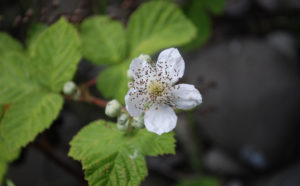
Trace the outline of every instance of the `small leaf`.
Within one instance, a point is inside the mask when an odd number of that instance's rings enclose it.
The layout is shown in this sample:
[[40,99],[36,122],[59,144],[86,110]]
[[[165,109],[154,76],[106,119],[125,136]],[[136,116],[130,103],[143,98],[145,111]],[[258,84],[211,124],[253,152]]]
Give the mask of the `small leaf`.
[[101,72],[99,76],[98,75],[97,87],[104,97],[108,99],[113,98],[117,99],[119,102],[124,103],[125,101],[125,96],[129,88],[128,87],[127,71],[129,67],[128,63],[123,63],[123,64],[112,66],[105,69]]
[[[209,10],[213,13],[217,15],[221,14],[223,12],[226,2],[226,0],[203,0],[204,3]],[[198,1],[200,0],[195,0]]]
[[83,22],[80,28],[80,33],[82,40],[82,48],[84,57],[96,64],[105,65],[120,63],[125,58],[126,54],[126,43],[125,32],[122,24],[118,21],[114,21],[109,18],[105,16],[96,16],[87,19]]
[[147,171],[144,155],[155,155],[169,153],[174,153],[175,141],[172,133],[165,134],[160,136],[145,130],[133,131],[133,135],[125,135],[125,133],[120,131],[116,128],[116,124],[100,120],[99,121],[93,122],[82,129],[72,140],[70,144],[71,148],[68,154],[76,160],[80,160],[85,171],[85,177],[88,181],[90,185],[139,185],[146,175]]
[[0,32],[0,44],[1,42],[0,49],[0,57],[7,52],[16,51],[23,51],[23,47],[20,42],[19,42],[6,33],[2,32]]
[[40,89],[39,87],[31,78],[33,71],[31,67],[31,62],[25,54],[20,52],[8,52],[0,58],[0,88],[1,86],[0,93],[0,103],[4,104],[5,103],[10,103],[14,101],[17,101],[21,99],[25,96],[31,93]]
[[41,93],[37,94],[31,94],[25,97],[21,100],[17,102],[13,103],[7,111],[4,118],[2,119],[0,127],[0,135],[2,135],[6,144],[7,144],[10,150],[13,151],[22,147],[23,147],[33,140],[38,134],[50,126],[54,120],[57,116],[62,106],[63,100],[61,96],[57,94],[51,93]]
[[37,79],[42,86],[46,87],[50,90],[56,92],[60,91],[65,83],[71,80],[77,68],[77,64],[81,58],[81,54],[79,49],[80,45],[80,41],[76,29],[63,18],[62,17],[59,21],[52,25],[43,32],[36,38],[32,44],[29,49],[30,54],[36,66],[37,71],[36,72],[35,79]]
[[196,33],[196,29],[193,25],[184,15],[179,8],[171,3],[160,1],[155,1],[153,2],[145,3],[134,12],[131,16],[129,20],[127,33],[128,35],[131,53],[130,57],[132,58],[136,57],[142,53],[149,54],[156,52],[161,49],[173,46],[179,46],[188,42],[194,37]]

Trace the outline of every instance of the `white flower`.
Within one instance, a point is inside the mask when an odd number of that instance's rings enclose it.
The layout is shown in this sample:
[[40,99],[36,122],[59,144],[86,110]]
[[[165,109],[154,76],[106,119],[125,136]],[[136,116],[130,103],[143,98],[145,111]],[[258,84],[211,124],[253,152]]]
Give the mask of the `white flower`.
[[125,97],[126,108],[129,114],[134,117],[139,117],[144,111],[145,113],[144,119],[147,130],[159,134],[171,131],[175,128],[177,120],[177,116],[172,108],[185,109],[191,109],[198,105],[202,102],[202,98],[198,90],[193,85],[185,84],[181,84],[175,85],[176,82],[184,75],[185,63],[178,50],[174,48],[170,48],[161,52],[159,56],[156,64],[151,65],[145,60],[139,58],[135,58],[130,65],[130,69],[135,80],[132,87]]

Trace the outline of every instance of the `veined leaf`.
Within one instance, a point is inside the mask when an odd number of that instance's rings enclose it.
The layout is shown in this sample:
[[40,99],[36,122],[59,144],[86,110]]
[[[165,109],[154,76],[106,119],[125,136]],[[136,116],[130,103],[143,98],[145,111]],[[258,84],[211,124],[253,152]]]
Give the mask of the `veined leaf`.
[[46,28],[47,30],[47,25],[40,23],[34,23],[31,25],[30,26],[28,30],[28,33],[26,43],[27,46],[30,46],[33,41],[37,38],[38,38],[39,34],[41,34]]
[[33,72],[31,66],[31,62],[25,54],[21,52],[9,52],[4,54],[0,60],[0,103],[4,104],[5,103],[10,103],[19,100],[26,95],[32,92],[37,91],[41,88],[30,78]]
[[71,142],[71,148],[68,155],[81,162],[85,171],[85,177],[88,181],[90,185],[121,185],[139,185],[147,174],[146,162],[144,156],[147,155],[155,155],[169,153],[174,153],[175,141],[172,133],[164,134],[160,136],[145,130],[133,131],[133,135],[125,135],[125,133],[120,131],[116,128],[116,124],[100,120],[90,124],[82,129],[73,139]]
[[35,77],[39,82],[42,85],[52,91],[57,92],[61,90],[63,86],[67,81],[71,80],[77,68],[77,64],[81,58],[80,47],[80,41],[76,29],[63,18],[62,17],[59,21],[52,25],[38,36],[33,42],[29,49],[29,52],[35,63],[37,71]]
[[114,21],[109,18],[105,16],[96,16],[87,19],[83,22],[80,28],[80,33],[82,40],[82,48],[84,57],[96,64],[105,65],[114,64],[122,62],[126,56],[126,42],[125,31],[122,24],[118,21]]
[[145,3],[134,12],[131,16],[129,21],[128,26],[127,32],[130,46],[131,54],[131,58],[136,57],[142,53],[149,54],[156,52],[161,49],[173,46],[179,46],[188,42],[194,37],[196,33],[196,29],[193,25],[185,16],[178,7],[171,3],[160,1],[155,1],[153,2]]
[[127,71],[129,67],[128,63],[126,62],[124,63],[119,65],[115,65],[107,68],[102,71],[98,77],[97,86],[97,87],[105,98],[109,99],[110,98],[114,98],[123,103],[125,102],[125,96],[129,88],[128,87]]
[[0,32],[0,57],[2,57],[2,55],[8,52],[15,51],[23,51],[23,47],[20,42],[19,42],[6,33],[2,32]]
[[62,106],[63,100],[61,96],[57,94],[53,93],[41,93],[37,94],[31,94],[26,96],[21,100],[12,104],[5,114],[5,117],[2,119],[0,127],[0,134],[11,151],[13,151],[22,147],[23,147],[33,140],[37,135],[39,133],[48,128],[53,121],[57,117],[60,110]]

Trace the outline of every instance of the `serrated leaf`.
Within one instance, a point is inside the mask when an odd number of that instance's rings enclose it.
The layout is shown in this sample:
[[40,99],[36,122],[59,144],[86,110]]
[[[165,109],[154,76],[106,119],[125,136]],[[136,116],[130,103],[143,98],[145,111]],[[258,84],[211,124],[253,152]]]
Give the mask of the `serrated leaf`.
[[57,92],[61,90],[63,86],[66,82],[71,80],[76,70],[79,61],[81,57],[80,49],[80,41],[76,29],[69,23],[63,18],[62,18],[39,35],[37,39],[33,42],[29,49],[29,52],[35,63],[37,71],[36,72],[35,79],[37,79],[41,85],[47,88],[52,91]]
[[3,105],[5,103],[10,103],[22,99],[26,95],[32,92],[37,91],[40,89],[39,87],[31,78],[32,73],[31,62],[25,54],[21,52],[9,52],[5,54],[0,59],[0,101]]
[[13,38],[8,34],[3,32],[0,32],[0,57],[2,57],[6,52],[17,51],[23,51],[23,47],[20,42],[19,42]]
[[[226,0],[203,0],[204,3],[209,10],[213,13],[217,15],[221,14],[223,12],[226,2]],[[198,1],[200,0],[196,0]]]
[[114,98],[123,103],[125,102],[125,96],[129,88],[128,87],[127,71],[129,67],[127,66],[130,66],[126,63],[123,63],[123,64],[111,66],[103,70],[98,77],[97,86],[98,89],[106,99]]
[[38,94],[31,94],[25,97],[18,102],[13,103],[10,107],[6,112],[4,117],[1,122],[0,129],[1,135],[11,151],[23,147],[33,140],[37,135],[39,133],[48,128],[57,116],[62,106],[63,100],[61,96],[57,94],[53,93],[40,93]]
[[188,42],[194,37],[196,33],[196,29],[193,25],[185,16],[178,7],[171,3],[160,1],[155,1],[153,2],[145,3],[134,12],[131,16],[129,20],[127,32],[128,35],[131,53],[131,58],[136,57],[141,53],[150,54],[154,53],[161,49],[173,46],[178,46],[184,44]]
[[193,0],[193,1],[189,3],[185,9],[186,14],[188,18],[192,21],[197,28],[197,34],[195,38],[184,46],[184,49],[189,50],[196,48],[204,44],[211,36],[212,27],[210,18],[205,8],[205,6],[202,1],[197,0]]
[[139,185],[146,175],[147,173],[146,164],[144,156],[147,155],[155,155],[169,153],[174,153],[175,141],[172,133],[164,134],[160,136],[145,130],[134,131],[132,135],[125,135],[125,133],[120,131],[116,128],[116,124],[100,120],[88,125],[81,130],[72,140],[70,144],[71,148],[68,154],[76,160],[81,160],[85,173],[85,177],[88,181],[90,185]]
[[106,16],[96,16],[84,20],[80,28],[80,33],[82,41],[82,48],[84,57],[96,64],[105,65],[120,63],[126,56],[126,40],[125,31],[121,22],[112,20]]

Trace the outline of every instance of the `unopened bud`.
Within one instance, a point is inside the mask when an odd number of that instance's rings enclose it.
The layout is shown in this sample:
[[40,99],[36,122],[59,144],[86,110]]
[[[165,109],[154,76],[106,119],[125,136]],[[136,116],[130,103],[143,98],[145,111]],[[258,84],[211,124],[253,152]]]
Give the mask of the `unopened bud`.
[[128,129],[129,123],[129,118],[128,114],[123,113],[121,114],[120,114],[117,120],[117,127],[119,130],[124,131]]
[[138,128],[144,128],[144,116],[140,116],[138,117],[134,117],[132,123],[131,123],[133,127]]
[[149,64],[151,61],[151,57],[149,55],[145,54],[140,54],[139,58],[138,56],[139,59],[147,61]]
[[76,85],[73,81],[68,81],[70,82],[65,83],[63,89],[63,93],[67,95],[73,95],[75,94],[77,90],[77,86]]
[[122,106],[118,101],[114,99],[114,100],[109,101],[106,106],[105,110],[105,114],[110,117],[117,117],[120,113]]
[[130,69],[128,69],[127,73],[127,77],[129,82],[134,81],[134,78]]

